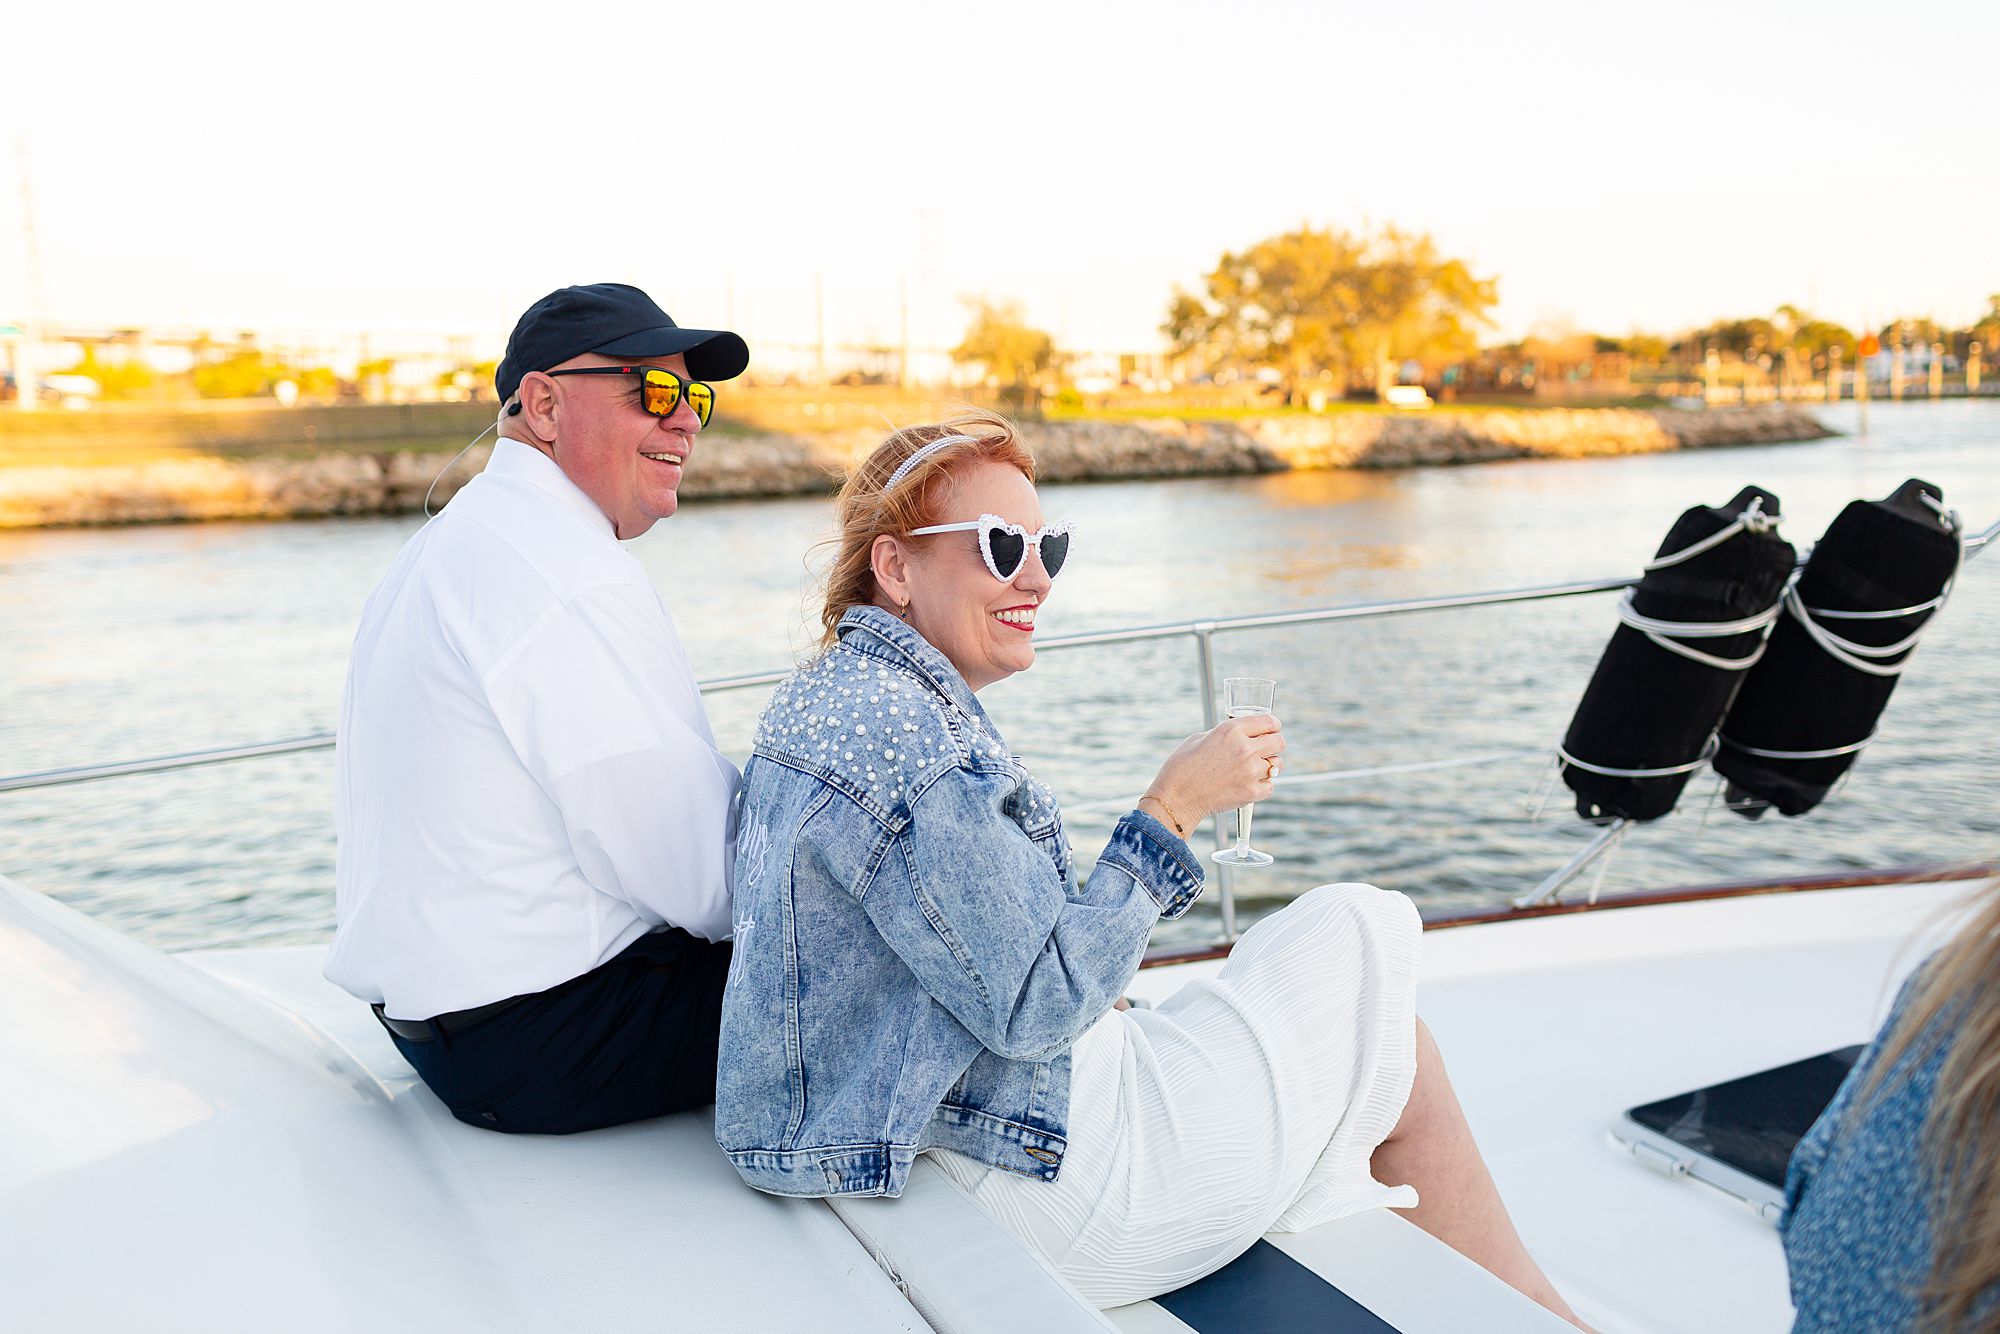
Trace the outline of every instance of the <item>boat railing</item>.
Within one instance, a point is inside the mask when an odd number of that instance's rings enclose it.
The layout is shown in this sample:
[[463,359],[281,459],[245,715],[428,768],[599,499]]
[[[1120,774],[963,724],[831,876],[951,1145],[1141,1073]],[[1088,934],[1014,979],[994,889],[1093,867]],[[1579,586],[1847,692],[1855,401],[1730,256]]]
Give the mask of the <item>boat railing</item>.
[[[1236,632],[1342,621],[1358,621],[1457,609],[1530,603],[1623,591],[1638,582],[1638,575],[1540,585],[1471,593],[1357,603],[1339,606],[1213,618],[1084,632],[1038,640],[1037,652],[1189,638],[1195,649],[1205,728],[1219,721],[1213,646],[1216,637]],[[320,732],[298,737],[0,777],[0,794],[333,748],[334,733]],[[1542,747],[1362,768],[1338,769],[1278,777],[1278,784],[1291,787],[1505,762],[1549,753]],[[711,678],[698,682],[704,696],[773,685],[788,677],[791,667]],[[1230,869],[1218,866],[1218,905],[1224,942],[1236,938],[1235,887]],[[2000,537],[2000,520],[1964,541],[1968,560]],[[1073,815],[1129,806],[1130,797],[1070,804]],[[1220,813],[1207,822],[1215,849],[1226,844]],[[1551,882],[1581,869],[1581,863],[1551,876],[1537,893],[1552,893]]]

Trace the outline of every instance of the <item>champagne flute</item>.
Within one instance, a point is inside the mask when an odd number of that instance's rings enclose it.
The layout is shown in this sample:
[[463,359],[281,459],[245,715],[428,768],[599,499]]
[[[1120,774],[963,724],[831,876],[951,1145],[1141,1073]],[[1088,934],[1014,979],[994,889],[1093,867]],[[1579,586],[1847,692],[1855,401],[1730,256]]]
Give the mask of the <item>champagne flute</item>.
[[[1226,717],[1233,718],[1272,713],[1276,684],[1274,680],[1250,677],[1228,677],[1223,683]],[[1235,867],[1271,865],[1274,859],[1271,855],[1251,848],[1249,842],[1254,803],[1247,803],[1237,809],[1237,835],[1234,847],[1215,851],[1213,860],[1222,865]]]

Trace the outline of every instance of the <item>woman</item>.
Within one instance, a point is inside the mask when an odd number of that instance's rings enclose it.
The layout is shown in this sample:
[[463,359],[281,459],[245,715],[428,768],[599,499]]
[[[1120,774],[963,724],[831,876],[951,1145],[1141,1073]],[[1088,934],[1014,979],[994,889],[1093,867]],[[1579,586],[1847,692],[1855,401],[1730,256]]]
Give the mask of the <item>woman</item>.
[[1035,621],[1070,551],[1067,527],[1044,524],[1031,460],[1004,419],[979,414],[895,433],[854,472],[838,499],[838,547],[824,605],[825,651],[774,693],[746,771],[735,881],[736,945],[722,1031],[717,1138],[752,1186],[787,1195],[900,1194],[915,1155],[927,1152],[984,1207],[1104,1307],[1162,1294],[1217,1269],[1261,1237],[1388,1204],[1553,1310],[1574,1319],[1527,1254],[1500,1204],[1412,998],[1421,924],[1407,899],[1362,885],[1322,886],[1248,931],[1215,981],[1192,983],[1153,1011],[1114,1009],[1158,919],[1183,913],[1202,889],[1203,866],[1185,839],[1210,813],[1268,797],[1285,743],[1270,716],[1229,720],[1181,744],[1079,885],[1053,795],[1014,759],[973,693],[1032,664]]
[[1797,1319],[1794,1334],[1865,1330],[1875,1334],[1919,1330],[1950,1334],[2000,1331],[2000,881],[1995,881],[1958,934],[1906,982],[1880,1034],[1793,1155],[1788,1174],[1784,1240]]

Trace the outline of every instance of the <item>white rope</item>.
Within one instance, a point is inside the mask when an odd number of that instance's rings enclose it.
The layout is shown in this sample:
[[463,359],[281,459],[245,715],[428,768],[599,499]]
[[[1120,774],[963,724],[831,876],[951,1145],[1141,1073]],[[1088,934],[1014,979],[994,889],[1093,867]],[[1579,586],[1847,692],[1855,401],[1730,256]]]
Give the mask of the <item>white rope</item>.
[[[1782,597],[1754,614],[1725,621],[1701,622],[1671,621],[1638,613],[1635,604],[1637,588],[1628,588],[1620,598],[1618,615],[1621,622],[1639,632],[1657,646],[1703,666],[1727,672],[1743,672],[1759,661],[1768,645],[1768,630],[1782,612]],[[1648,572],[1678,564],[1719,546],[1743,532],[1763,533],[1776,527],[1782,516],[1764,514],[1761,497],[1755,497],[1741,514],[1715,533],[1677,551],[1654,558],[1645,568]],[[1555,748],[1559,763],[1606,777],[1626,779],[1666,778],[1691,773],[1709,763],[1718,749],[1718,737],[1711,732],[1696,759],[1680,764],[1647,768],[1622,768],[1581,760],[1559,745]],[[1753,650],[1741,658],[1725,658],[1693,647],[1678,640],[1723,638],[1759,632],[1759,639]]]
[[[1956,513],[1940,509],[1946,530],[1958,537],[1955,566],[1937,598],[1910,607],[1876,613],[1846,612],[1806,606],[1797,591],[1797,578],[1786,589],[1782,605],[1807,633],[1808,637],[1832,658],[1855,671],[1883,678],[1898,677],[1907,665],[1909,657],[1935,620],[1933,615],[1904,638],[1888,645],[1868,645],[1840,636],[1819,623],[1816,618],[1867,619],[1887,619],[1939,610],[1950,597],[1968,554]],[[1920,497],[1937,509],[1939,503],[1924,492]],[[1900,657],[1894,662],[1881,661]]]
[[1770,607],[1751,615],[1727,621],[1707,622],[1674,622],[1646,616],[1637,612],[1633,607],[1635,589],[1627,589],[1621,600],[1620,619],[1634,628],[1651,634],[1665,634],[1694,638],[1718,638],[1742,634],[1769,626],[1779,615],[1779,604],[1775,600]]
[[1697,758],[1687,763],[1654,768],[1639,769],[1604,766],[1578,759],[1559,744],[1555,752],[1561,763],[1607,777],[1640,779],[1666,777],[1693,772],[1709,762],[1717,751],[1717,738],[1711,734]]
[[[1884,620],[1936,611],[1947,602],[1968,555],[1959,517],[1927,492],[1919,492],[1919,498],[1939,514],[1945,531],[1958,537],[1956,561],[1952,572],[1937,597],[1903,608],[1879,611],[1845,611],[1807,606],[1797,591],[1804,565],[1788,584],[1782,599],[1783,607],[1802,626],[1814,643],[1842,664],[1869,675],[1886,678],[1899,675],[1907,664],[1907,655],[1893,664],[1871,660],[1892,658],[1912,652],[1932,623],[1929,618],[1907,637],[1888,645],[1867,645],[1836,635],[1814,619]],[[1829,759],[1858,753],[1872,742],[1878,733],[1849,744],[1810,750],[1788,750],[1754,747],[1721,735],[1720,741],[1735,751],[1762,758],[1785,760]]]
[[1796,751],[1754,747],[1743,744],[1725,736],[1720,737],[1721,743],[1739,752],[1764,758],[1795,760],[1828,759],[1859,752],[1873,741],[1879,733],[1873,733],[1860,741],[1846,745],[1814,750]]
[[1839,636],[1817,623],[1813,618],[1817,610],[1806,606],[1794,588],[1788,588],[1784,598],[1784,607],[1802,627],[1812,641],[1831,657],[1854,670],[1879,677],[1891,677],[1900,675],[1904,662],[1886,663],[1866,660],[1890,658],[1913,649],[1924,633],[1922,627],[1904,639],[1885,646],[1872,646]]
[[1925,602],[1908,607],[1881,611],[1860,611],[1817,608],[1808,608],[1814,616],[1824,619],[1869,620],[1898,618],[1942,607],[1948,592],[1948,587],[1947,592]]
[[1762,497],[1754,497],[1746,509],[1730,523],[1707,538],[1699,540],[1677,552],[1657,557],[1647,563],[1645,569],[1650,571],[1681,563],[1726,542],[1739,532],[1764,532],[1775,528],[1782,520],[1782,515],[1767,515],[1762,512]]
[[[1782,599],[1774,601],[1770,607],[1749,616],[1722,622],[1677,622],[1646,616],[1635,610],[1636,589],[1628,589],[1621,598],[1618,611],[1620,620],[1663,649],[1712,669],[1735,672],[1746,671],[1762,657],[1769,640],[1764,636],[1750,653],[1740,658],[1724,658],[1679,642],[1683,639],[1729,637],[1767,629],[1782,612]],[[1676,565],[1719,546],[1743,532],[1762,533],[1776,528],[1783,516],[1764,514],[1761,497],[1754,497],[1742,513],[1718,531],[1675,552],[1656,557],[1644,566],[1648,572]]]
[[1676,622],[1641,615],[1634,608],[1636,589],[1628,589],[1621,598],[1618,610],[1620,620],[1662,648],[1705,666],[1731,672],[1747,670],[1761,658],[1768,644],[1768,638],[1762,638],[1751,652],[1740,658],[1724,658],[1678,642],[1679,638],[1721,638],[1764,630],[1779,618],[1783,605],[1782,598],[1755,614],[1729,621],[1713,622]]

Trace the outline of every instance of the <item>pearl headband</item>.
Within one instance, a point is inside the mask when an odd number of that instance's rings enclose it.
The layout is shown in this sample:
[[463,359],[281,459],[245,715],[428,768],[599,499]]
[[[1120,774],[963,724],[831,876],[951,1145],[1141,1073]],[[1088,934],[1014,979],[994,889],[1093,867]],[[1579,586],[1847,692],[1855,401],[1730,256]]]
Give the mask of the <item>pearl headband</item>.
[[975,443],[975,438],[968,435],[955,434],[942,437],[925,445],[903,462],[891,475],[883,487],[884,494],[891,490],[908,474],[930,456],[944,448],[957,443]]

